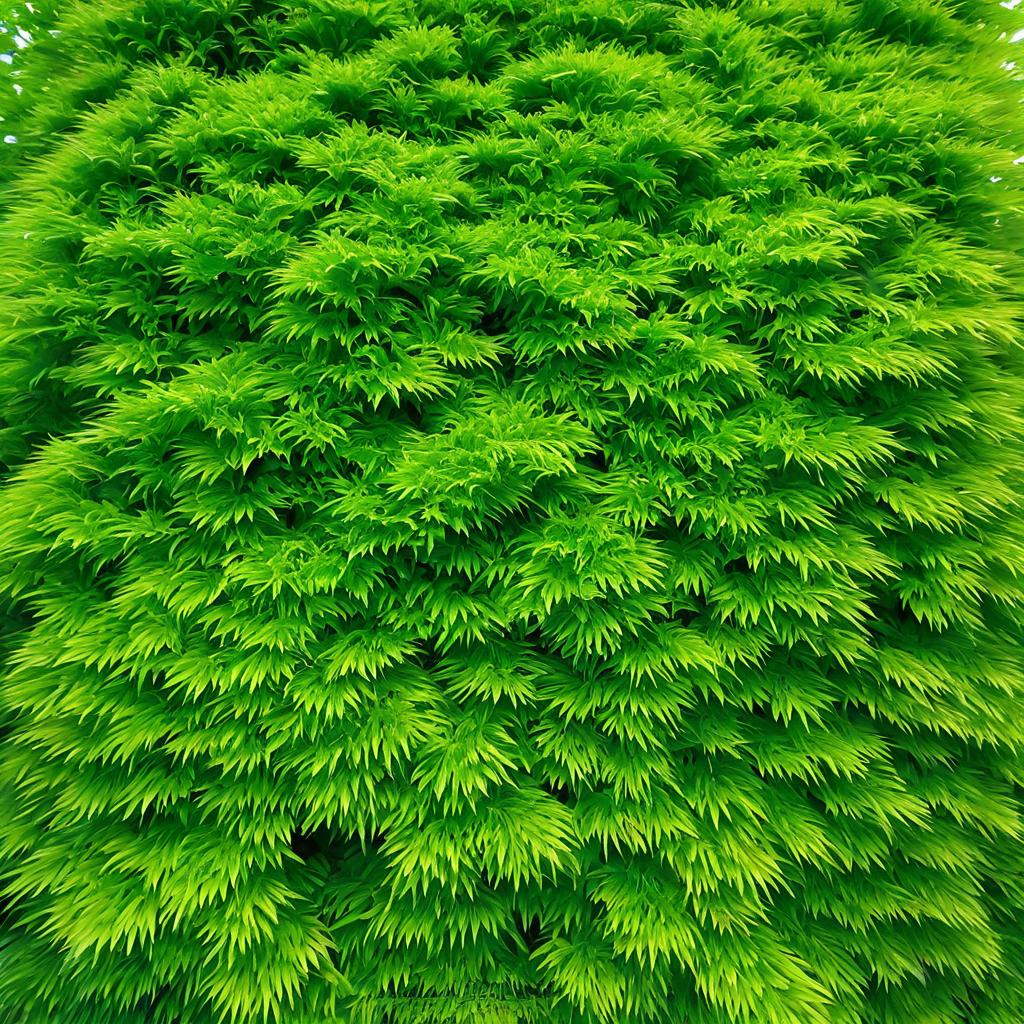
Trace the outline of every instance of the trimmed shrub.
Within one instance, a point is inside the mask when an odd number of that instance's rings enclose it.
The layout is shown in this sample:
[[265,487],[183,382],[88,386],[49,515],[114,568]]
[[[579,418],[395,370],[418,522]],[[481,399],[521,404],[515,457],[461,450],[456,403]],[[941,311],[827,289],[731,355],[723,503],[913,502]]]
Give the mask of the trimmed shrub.
[[1024,1018],[1024,683],[1021,678],[1024,444],[1022,111],[1007,38],[1024,20],[993,0],[720,0],[85,0],[41,3],[19,16],[34,40],[12,58],[3,112],[0,319],[0,1019],[6,1024],[281,1024],[541,1021],[556,1024],[1016,1024]]

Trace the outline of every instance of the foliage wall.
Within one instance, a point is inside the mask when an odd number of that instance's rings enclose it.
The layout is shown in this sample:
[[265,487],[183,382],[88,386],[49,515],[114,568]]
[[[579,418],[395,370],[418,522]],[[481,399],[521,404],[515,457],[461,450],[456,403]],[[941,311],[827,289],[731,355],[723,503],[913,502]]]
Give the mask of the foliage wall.
[[3,87],[0,207],[0,1020],[5,1024],[209,1024],[535,1020],[563,1024],[1016,1024],[1024,1018],[1024,683],[1021,678],[1024,436],[1022,115],[1007,39],[1023,18],[990,0],[81,0],[21,12],[34,43],[15,55]]

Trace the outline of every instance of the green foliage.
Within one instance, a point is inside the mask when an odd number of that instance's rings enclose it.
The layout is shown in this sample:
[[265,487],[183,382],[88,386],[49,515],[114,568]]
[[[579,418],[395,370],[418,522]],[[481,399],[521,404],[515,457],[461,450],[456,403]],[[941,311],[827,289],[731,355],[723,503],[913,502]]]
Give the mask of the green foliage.
[[34,40],[10,66],[1,113],[17,144],[0,147],[0,1020],[5,1024],[278,1024],[544,1021],[550,1024],[1019,1024],[1024,1017],[1024,511],[1024,244],[1021,97],[1006,39],[1022,18],[990,0],[41,0],[19,18]]

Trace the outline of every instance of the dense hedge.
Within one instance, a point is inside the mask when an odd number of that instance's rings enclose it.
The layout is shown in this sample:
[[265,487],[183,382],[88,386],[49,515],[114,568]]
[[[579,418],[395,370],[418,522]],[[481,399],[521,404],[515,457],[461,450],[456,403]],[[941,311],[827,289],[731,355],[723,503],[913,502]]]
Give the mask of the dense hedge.
[[4,1024],[210,1024],[533,1020],[567,1024],[1015,1024],[1024,1019],[1024,683],[1021,679],[1024,441],[1022,169],[1024,118],[1006,39],[1024,19],[991,0],[250,0],[80,0],[21,13],[34,42],[14,57],[4,89],[0,258],[0,1017]]

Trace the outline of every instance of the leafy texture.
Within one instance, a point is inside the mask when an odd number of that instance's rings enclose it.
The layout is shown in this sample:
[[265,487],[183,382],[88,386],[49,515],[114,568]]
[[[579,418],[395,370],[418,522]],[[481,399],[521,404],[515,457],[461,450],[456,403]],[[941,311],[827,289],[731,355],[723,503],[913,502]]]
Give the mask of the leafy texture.
[[1021,106],[1005,40],[1022,18],[991,0],[527,0],[38,0],[5,90],[0,284],[0,750],[0,1019],[6,1024],[210,1024],[536,1020],[559,1024],[1019,1024],[1024,1017],[1024,684],[1021,673],[1023,435]]

